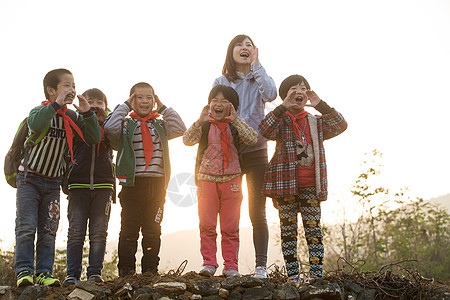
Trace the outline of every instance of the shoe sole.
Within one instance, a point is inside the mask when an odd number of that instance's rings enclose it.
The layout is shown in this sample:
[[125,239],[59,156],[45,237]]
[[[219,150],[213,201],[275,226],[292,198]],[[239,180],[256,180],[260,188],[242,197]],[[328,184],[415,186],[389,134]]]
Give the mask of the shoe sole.
[[17,288],[20,288],[29,286],[34,285],[34,283],[28,280],[25,280],[21,281],[18,285],[17,283]]
[[54,283],[45,284],[41,284],[39,283],[40,286],[57,287],[61,287],[61,283],[59,282],[52,282]]
[[205,271],[200,271],[199,274],[200,275],[208,277],[212,277],[214,275],[212,274],[208,271],[204,270]]

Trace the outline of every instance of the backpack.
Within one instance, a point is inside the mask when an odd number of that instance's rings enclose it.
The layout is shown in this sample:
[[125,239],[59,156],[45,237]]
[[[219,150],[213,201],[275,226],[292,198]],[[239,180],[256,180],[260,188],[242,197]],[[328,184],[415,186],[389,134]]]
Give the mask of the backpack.
[[[28,166],[28,161],[29,149],[40,142],[46,135],[50,127],[50,121],[42,132],[38,131],[32,132],[28,137],[29,127],[28,129],[27,116],[19,125],[19,126],[11,146],[5,157],[4,166],[4,171],[6,180],[8,184],[14,188],[17,188],[16,177],[18,173],[18,169],[23,158],[24,172],[26,177]],[[77,120],[77,113],[68,109],[66,113],[74,122]]]
[[27,116],[20,124],[17,131],[12,144],[10,148],[5,157],[4,166],[4,171],[6,180],[8,184],[14,188],[17,188],[16,181],[16,177],[18,173],[18,169],[22,159],[24,160],[25,173],[27,170],[28,154],[30,148],[40,142],[45,135],[48,131],[50,124],[41,132],[36,131],[32,133],[28,137],[28,131]]

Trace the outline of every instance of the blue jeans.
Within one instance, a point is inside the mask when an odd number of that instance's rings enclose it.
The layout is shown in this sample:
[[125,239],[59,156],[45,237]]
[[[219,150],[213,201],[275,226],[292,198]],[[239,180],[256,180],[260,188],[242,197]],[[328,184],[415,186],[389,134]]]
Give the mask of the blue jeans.
[[[28,172],[26,179],[23,172],[19,172],[17,176],[16,213],[16,217],[15,236],[16,240],[15,257],[15,264],[14,268],[16,273],[26,270],[37,274],[43,272],[51,272],[52,274],[55,254],[55,238],[59,223],[60,213],[60,188],[61,178],[48,178]],[[36,266],[34,269],[34,258],[35,248],[34,244],[36,232],[37,232],[36,253]]]
[[108,190],[71,189],[69,193],[68,218],[69,222],[67,249],[67,276],[80,279],[82,268],[83,247],[86,233],[88,220],[89,220],[89,265],[87,269],[87,277],[94,275],[101,275],[105,253],[108,224],[110,215],[112,195],[113,191]]

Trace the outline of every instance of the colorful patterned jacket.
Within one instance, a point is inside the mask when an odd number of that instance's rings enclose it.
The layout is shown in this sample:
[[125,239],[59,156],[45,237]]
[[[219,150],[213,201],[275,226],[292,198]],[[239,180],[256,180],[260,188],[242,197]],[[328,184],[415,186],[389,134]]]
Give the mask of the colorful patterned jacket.
[[[266,169],[264,183],[262,191],[263,195],[273,198],[280,198],[290,196],[298,195],[297,166],[297,158],[295,144],[296,137],[294,133],[292,121],[286,114],[286,109],[282,104],[265,116],[259,127],[259,132],[268,139],[276,141],[276,148],[273,156]],[[328,195],[327,186],[327,175],[325,153],[323,141],[335,137],[347,129],[347,123],[343,116],[323,101],[322,101],[315,107],[323,116],[314,116],[309,113],[307,117],[310,129],[313,145],[315,166],[317,199],[321,201],[325,201]]]

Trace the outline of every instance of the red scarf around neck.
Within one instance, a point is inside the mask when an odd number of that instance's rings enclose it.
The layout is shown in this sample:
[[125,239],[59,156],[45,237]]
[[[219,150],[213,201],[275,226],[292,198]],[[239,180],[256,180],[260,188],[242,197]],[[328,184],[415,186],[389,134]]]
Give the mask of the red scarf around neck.
[[299,113],[294,116],[292,113],[287,110],[286,113],[290,118],[291,119],[293,124],[295,136],[296,135],[300,141],[304,142],[304,141],[302,137],[301,130],[297,121],[298,120],[305,118],[307,118],[306,117],[308,113],[307,111],[303,110]]
[[[66,115],[67,109],[68,109],[66,104],[63,109],[59,109],[57,110],[57,114],[61,115],[63,118],[66,135],[71,157],[71,161],[76,164],[73,159],[73,134],[72,127],[76,131],[83,141],[87,144],[80,129],[79,128],[76,124],[70,117]],[[48,100],[43,102],[42,101],[42,105],[48,105],[52,103],[52,102]]]
[[228,119],[223,120],[225,121],[218,121],[212,117],[211,113],[209,116],[210,117],[209,121],[213,124],[217,125],[219,128],[221,133],[220,137],[223,155],[224,155],[224,170],[225,170],[229,163],[231,158],[230,143],[229,137],[226,129],[227,129],[228,125],[231,121]]
[[156,119],[160,115],[158,113],[154,112],[153,112],[148,115],[144,117],[141,117],[134,111],[130,113],[130,117],[131,117],[140,121],[141,121],[141,131],[143,144],[146,163],[145,170],[150,163],[153,153],[153,142],[151,134],[148,126],[145,121],[152,119]]

